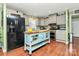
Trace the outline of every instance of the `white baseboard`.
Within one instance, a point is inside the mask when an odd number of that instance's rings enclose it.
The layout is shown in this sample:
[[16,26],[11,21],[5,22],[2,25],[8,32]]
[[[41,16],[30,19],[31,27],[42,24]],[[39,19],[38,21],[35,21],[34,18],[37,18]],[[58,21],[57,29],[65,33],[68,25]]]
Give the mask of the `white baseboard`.
[[56,41],[64,43],[67,43],[63,40],[56,40]]
[[68,44],[68,42],[65,43]]
[[5,53],[8,51],[6,49],[2,48],[4,54]]
[[2,48],[1,42],[0,44],[0,48]]
[[2,50],[5,54],[7,51],[7,50],[3,48],[2,44],[0,42],[0,48],[2,48]]

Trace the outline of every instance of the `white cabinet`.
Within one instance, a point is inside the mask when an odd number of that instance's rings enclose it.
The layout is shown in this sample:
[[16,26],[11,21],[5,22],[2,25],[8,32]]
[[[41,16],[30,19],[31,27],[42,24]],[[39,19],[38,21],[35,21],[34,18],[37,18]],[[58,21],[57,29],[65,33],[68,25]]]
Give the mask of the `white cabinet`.
[[49,19],[48,17],[46,20],[45,18],[45,25],[48,25],[50,20]]
[[66,24],[65,15],[59,15],[61,16],[57,16],[57,23],[58,25],[65,24]]
[[43,19],[42,18],[40,23],[41,25],[45,25],[45,20]]
[[48,24],[47,20],[49,19],[41,19],[39,20],[38,21],[38,25],[48,25]]
[[65,43],[66,37],[66,30],[56,30],[56,40],[59,41],[64,41]]
[[44,23],[45,21],[45,23],[43,24],[48,25],[47,20],[49,19],[45,19]]
[[47,25],[51,23],[56,23],[56,15],[53,15],[49,16],[49,17],[45,19],[45,25]]
[[52,15],[51,17],[50,15],[47,22],[50,23],[56,23],[56,15]]
[[48,18],[44,19],[43,18],[39,20],[41,26],[42,25],[47,25],[51,23],[56,23],[56,17],[58,16],[54,15],[49,16]]

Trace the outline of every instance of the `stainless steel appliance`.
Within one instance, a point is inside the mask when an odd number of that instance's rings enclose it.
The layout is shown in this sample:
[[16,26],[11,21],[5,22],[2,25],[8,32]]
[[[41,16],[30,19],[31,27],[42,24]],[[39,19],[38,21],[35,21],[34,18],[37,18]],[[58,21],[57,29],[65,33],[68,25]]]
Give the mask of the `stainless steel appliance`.
[[55,34],[56,30],[60,29],[59,28],[59,24],[58,26],[56,23],[51,23],[49,24],[50,28],[50,38],[54,40],[55,38]]
[[58,25],[55,23],[50,23],[49,26],[50,26],[50,30],[55,30],[59,29],[59,25]]
[[66,25],[65,24],[61,24],[60,26],[59,24],[59,30],[65,30],[66,29]]
[[25,19],[19,16],[15,15],[11,15],[7,17],[7,47],[8,51],[18,47],[23,46],[24,42],[24,35],[25,23]]

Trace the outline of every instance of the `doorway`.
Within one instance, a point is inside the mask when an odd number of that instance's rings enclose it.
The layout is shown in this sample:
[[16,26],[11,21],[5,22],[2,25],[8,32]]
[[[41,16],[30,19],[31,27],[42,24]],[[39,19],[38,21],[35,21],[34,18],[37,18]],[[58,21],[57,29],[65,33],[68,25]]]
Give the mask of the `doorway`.
[[70,43],[68,44],[72,44],[71,48],[72,46],[71,50],[72,48],[72,52],[76,53],[76,52],[79,47],[78,44],[79,46],[79,14],[78,13],[76,14],[70,14],[69,18],[70,16],[69,23],[69,34],[70,38],[69,41]]
[[79,15],[72,15],[72,41],[73,47],[78,47],[79,43]]

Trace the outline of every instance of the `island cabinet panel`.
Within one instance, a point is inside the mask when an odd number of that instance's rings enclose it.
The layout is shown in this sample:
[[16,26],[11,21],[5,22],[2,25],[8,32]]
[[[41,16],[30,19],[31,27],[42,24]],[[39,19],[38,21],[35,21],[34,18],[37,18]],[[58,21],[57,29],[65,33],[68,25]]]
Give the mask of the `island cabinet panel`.
[[33,53],[31,52],[42,46],[50,42],[50,31],[46,31],[48,32],[41,32],[29,33],[25,33],[25,37],[24,35],[25,39],[24,42],[25,40],[24,46],[24,50],[28,50],[30,55],[31,54]]

